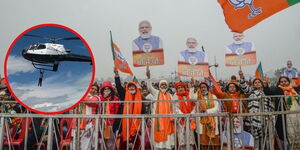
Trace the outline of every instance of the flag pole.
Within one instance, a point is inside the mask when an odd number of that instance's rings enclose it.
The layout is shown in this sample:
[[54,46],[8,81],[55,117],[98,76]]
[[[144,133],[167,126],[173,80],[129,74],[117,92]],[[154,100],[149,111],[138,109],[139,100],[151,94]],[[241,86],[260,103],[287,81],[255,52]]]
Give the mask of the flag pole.
[[110,31],[111,47],[112,53],[114,63],[114,67],[116,67],[115,56],[115,52],[114,48],[112,35],[112,31]]

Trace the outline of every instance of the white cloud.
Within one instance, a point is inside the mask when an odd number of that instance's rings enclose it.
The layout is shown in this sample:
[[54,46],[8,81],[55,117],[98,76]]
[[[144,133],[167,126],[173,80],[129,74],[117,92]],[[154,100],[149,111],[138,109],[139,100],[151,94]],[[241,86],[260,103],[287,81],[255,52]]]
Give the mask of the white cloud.
[[45,102],[47,103],[37,104],[35,105],[31,108],[36,109],[42,108],[45,107],[56,106],[58,106],[51,103]]
[[16,74],[21,73],[31,72],[35,71],[35,69],[30,62],[21,57],[16,56],[12,55],[10,57],[9,55],[7,66],[7,71],[8,75]]
[[[74,78],[65,78],[68,79],[61,82],[54,81],[63,75],[60,74],[53,76],[44,79],[42,87],[37,87],[36,83],[26,84],[15,83],[15,82],[11,83],[11,86],[16,96],[24,103],[28,106],[32,108],[40,111],[51,112],[60,111],[65,109],[73,105],[83,96],[87,89],[91,78],[91,74],[90,73],[82,77]],[[64,75],[68,77],[68,74]]]
[[92,75],[92,73],[89,73],[87,74],[79,79],[77,82],[76,80],[77,84],[90,83]]
[[72,76],[72,72],[68,71],[70,72],[67,72],[67,78],[71,78]]

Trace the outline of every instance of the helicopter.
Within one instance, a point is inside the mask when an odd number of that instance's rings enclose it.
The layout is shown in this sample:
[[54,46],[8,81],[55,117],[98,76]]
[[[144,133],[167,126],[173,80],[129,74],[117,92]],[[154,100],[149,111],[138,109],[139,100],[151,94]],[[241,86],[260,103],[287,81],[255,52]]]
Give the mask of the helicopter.
[[72,53],[70,49],[66,49],[63,44],[59,44],[55,43],[58,41],[67,40],[79,40],[81,39],[77,37],[55,38],[51,38],[40,36],[41,35],[24,34],[24,36],[34,37],[39,38],[41,38],[50,42],[51,43],[40,43],[32,44],[22,50],[22,55],[26,60],[31,61],[34,68],[39,69],[40,71],[40,77],[38,86],[41,86],[41,81],[43,77],[44,71],[50,71],[57,72],[58,68],[60,62],[65,61],[87,62],[90,62],[92,66],[92,61],[90,56],[86,56]]

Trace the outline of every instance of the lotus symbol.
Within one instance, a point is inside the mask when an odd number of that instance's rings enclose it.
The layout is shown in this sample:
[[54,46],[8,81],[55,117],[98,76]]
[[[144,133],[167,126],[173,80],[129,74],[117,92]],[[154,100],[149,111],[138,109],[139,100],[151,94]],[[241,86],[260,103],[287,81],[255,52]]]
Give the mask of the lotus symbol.
[[246,6],[250,6],[249,7],[251,11],[251,12],[248,16],[249,19],[251,19],[255,17],[257,15],[262,13],[262,9],[260,8],[254,8],[254,3],[253,5],[254,0],[229,0],[229,1],[235,8],[236,9],[242,9]]

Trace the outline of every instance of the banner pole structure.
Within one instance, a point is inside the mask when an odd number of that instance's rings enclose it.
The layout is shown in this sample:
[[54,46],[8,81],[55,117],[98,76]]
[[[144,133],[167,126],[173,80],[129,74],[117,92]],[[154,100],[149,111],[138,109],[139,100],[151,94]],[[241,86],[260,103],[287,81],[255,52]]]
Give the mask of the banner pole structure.
[[214,63],[215,67],[215,75],[217,81],[218,79],[217,72],[217,68],[218,66],[216,60],[216,56],[214,56],[214,61],[215,65]]

